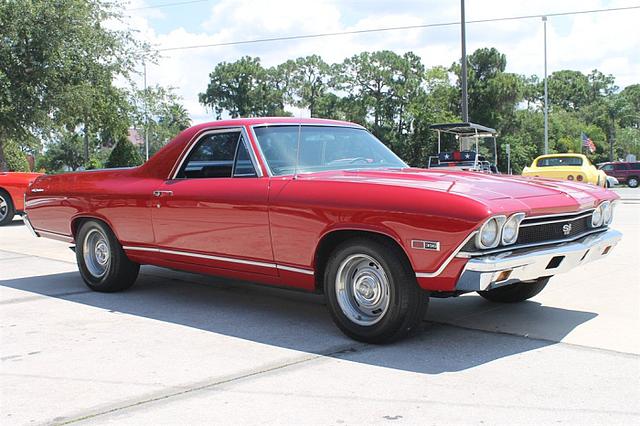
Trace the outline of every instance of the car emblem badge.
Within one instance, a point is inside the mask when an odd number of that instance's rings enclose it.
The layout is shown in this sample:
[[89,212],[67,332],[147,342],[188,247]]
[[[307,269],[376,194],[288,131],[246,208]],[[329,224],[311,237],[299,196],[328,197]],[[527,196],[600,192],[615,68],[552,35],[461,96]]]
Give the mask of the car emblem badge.
[[411,240],[411,247],[414,249],[440,251],[440,242],[436,241],[415,240]]
[[569,235],[572,229],[572,225],[569,223],[570,224],[565,224],[562,228],[563,233],[565,236]]

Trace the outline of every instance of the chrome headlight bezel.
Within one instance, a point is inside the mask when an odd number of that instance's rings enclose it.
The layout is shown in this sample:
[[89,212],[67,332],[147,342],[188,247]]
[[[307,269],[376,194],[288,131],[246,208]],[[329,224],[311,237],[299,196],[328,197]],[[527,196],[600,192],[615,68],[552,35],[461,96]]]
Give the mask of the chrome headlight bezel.
[[591,224],[590,224],[592,228],[597,228],[603,225],[603,206],[610,204],[607,200],[596,207],[593,212],[591,216]]
[[612,202],[606,201],[602,203],[602,224],[605,225],[609,225],[612,223],[614,210],[615,202]]
[[[525,217],[525,213],[515,213],[508,218],[505,222],[502,227],[501,236],[501,244],[506,246],[513,244],[517,241],[519,235],[519,231],[520,225],[522,221]],[[507,235],[505,233],[509,226],[516,228],[510,238],[507,238]]]
[[[487,219],[477,232],[475,240],[476,247],[480,249],[489,249],[497,247],[501,241],[502,232],[502,228],[507,219],[505,215],[498,215]],[[491,241],[486,244],[483,241],[483,236],[485,232],[489,229],[488,227],[493,225],[494,223],[496,227],[495,235]]]

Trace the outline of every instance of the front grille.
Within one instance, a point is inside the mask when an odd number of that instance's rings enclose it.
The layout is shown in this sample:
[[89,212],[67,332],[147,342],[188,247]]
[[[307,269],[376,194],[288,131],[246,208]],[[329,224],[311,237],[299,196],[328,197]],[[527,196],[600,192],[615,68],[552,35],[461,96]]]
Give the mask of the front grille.
[[590,215],[576,218],[574,214],[566,217],[554,217],[550,218],[546,221],[533,218],[522,222],[516,244],[526,244],[566,239],[579,235],[589,230],[589,226],[591,219]]
[[[543,244],[547,242],[577,238],[581,235],[594,230],[590,228],[591,216],[592,210],[584,211],[563,215],[540,217],[533,217],[525,218],[520,226],[518,238],[513,245],[505,246],[499,246],[493,249],[483,251],[488,252],[499,251],[510,248],[516,248],[521,245],[532,244]],[[475,245],[475,238],[471,238],[460,251],[465,252],[480,252]],[[601,227],[602,231],[607,227]]]

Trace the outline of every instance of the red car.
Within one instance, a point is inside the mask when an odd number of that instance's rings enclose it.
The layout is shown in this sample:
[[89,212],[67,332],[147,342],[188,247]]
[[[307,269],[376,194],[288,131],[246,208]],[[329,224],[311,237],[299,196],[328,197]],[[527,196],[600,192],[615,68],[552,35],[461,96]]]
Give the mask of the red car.
[[28,187],[41,174],[37,173],[5,172],[0,172],[0,226],[6,225],[12,221],[14,216],[23,212],[24,208],[24,197]]
[[124,290],[135,282],[141,263],[323,293],[335,323],[349,336],[366,342],[385,342],[404,336],[423,320],[429,297],[448,297],[474,291],[493,302],[521,302],[543,290],[550,277],[607,255],[622,236],[610,228],[616,194],[599,187],[563,181],[482,174],[471,172],[411,168],[361,126],[345,122],[314,119],[258,118],[230,120],[201,124],[184,131],[145,164],[136,168],[82,172],[40,177],[29,189],[25,222],[37,235],[74,243],[81,276],[92,290],[107,292]]
[[599,169],[604,171],[609,176],[615,177],[621,184],[626,184],[631,188],[638,188],[640,181],[640,162],[611,162],[609,163],[604,163],[599,165]]

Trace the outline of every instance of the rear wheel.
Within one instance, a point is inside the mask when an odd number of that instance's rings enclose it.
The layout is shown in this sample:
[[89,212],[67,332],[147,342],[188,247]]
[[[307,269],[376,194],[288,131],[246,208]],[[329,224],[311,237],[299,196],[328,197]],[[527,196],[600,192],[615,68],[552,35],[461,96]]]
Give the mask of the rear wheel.
[[486,291],[479,291],[478,294],[484,298],[493,302],[504,303],[518,303],[529,299],[540,293],[545,287],[551,277],[546,277],[544,278],[540,278],[534,281],[521,282],[501,287]]
[[6,191],[0,189],[0,226],[6,225],[12,222],[13,218],[15,215],[15,210],[14,205],[10,196]]
[[637,188],[639,185],[639,181],[638,177],[632,176],[627,179],[627,185],[631,188]]
[[124,290],[133,285],[139,272],[139,264],[133,262],[128,259],[121,246],[111,230],[102,222],[92,220],[83,223],[80,228],[76,240],[76,258],[82,278],[88,287],[95,291],[104,292],[114,292]]
[[329,310],[336,325],[348,336],[357,340],[372,343],[385,343],[402,338],[417,328],[424,317],[428,302],[428,295],[418,285],[411,267],[401,251],[393,244],[373,238],[354,238],[343,243],[335,249],[328,260],[324,275],[324,288]]

